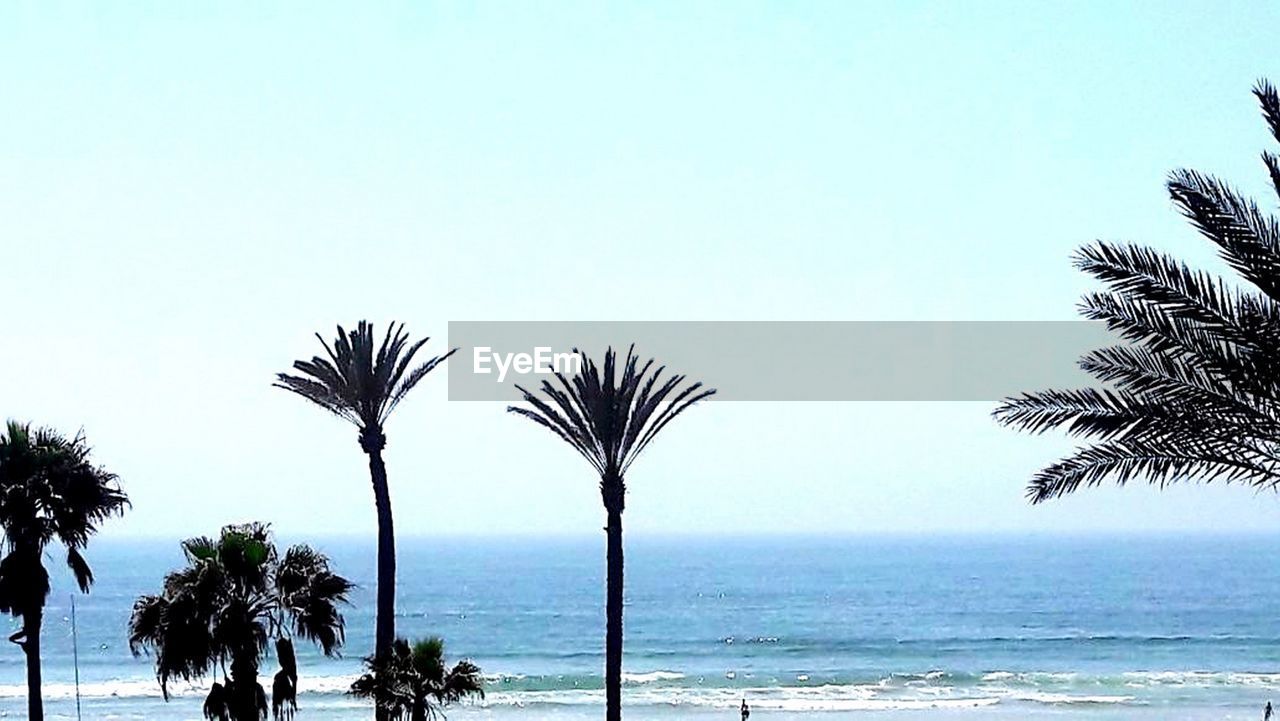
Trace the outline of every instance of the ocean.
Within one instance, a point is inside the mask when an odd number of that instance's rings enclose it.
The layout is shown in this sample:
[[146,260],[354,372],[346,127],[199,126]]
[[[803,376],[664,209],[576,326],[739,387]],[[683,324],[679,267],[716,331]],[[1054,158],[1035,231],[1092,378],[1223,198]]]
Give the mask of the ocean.
[[[743,697],[753,707],[752,721],[796,719],[1258,719],[1267,700],[1280,700],[1280,536],[1039,537],[636,538],[627,541],[624,715],[632,719],[733,719]],[[406,636],[442,635],[450,658],[470,657],[489,678],[485,701],[448,710],[449,719],[503,718],[582,719],[602,716],[603,538],[596,539],[401,539],[397,631]],[[95,541],[87,553],[99,579],[91,595],[77,597],[81,705],[83,719],[200,719],[201,685],[180,689],[169,702],[162,700],[149,658],[133,658],[125,640],[130,607],[137,595],[158,590],[163,574],[182,562],[174,541]],[[372,711],[342,694],[372,646],[373,542],[321,538],[315,542],[359,588],[347,613],[347,645],[343,659],[325,659],[303,645],[299,720],[371,719]],[[47,612],[44,645],[46,715],[51,719],[76,719],[69,579],[59,570]],[[0,717],[25,718],[24,660],[17,646],[0,645]],[[263,666],[268,680],[277,668],[270,658]]]

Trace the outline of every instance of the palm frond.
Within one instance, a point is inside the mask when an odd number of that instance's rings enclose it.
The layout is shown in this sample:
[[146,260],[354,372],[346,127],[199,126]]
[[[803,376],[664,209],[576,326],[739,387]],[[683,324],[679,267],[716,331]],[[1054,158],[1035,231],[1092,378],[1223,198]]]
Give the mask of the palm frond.
[[1259,352],[1256,348],[1226,339],[1212,329],[1176,318],[1151,305],[1113,294],[1090,293],[1085,295],[1080,306],[1081,312],[1087,319],[1101,321],[1124,340],[1167,358],[1172,362],[1187,365],[1192,372],[1205,374],[1242,391],[1266,395],[1275,384],[1271,379],[1254,372]]
[[463,660],[454,665],[445,676],[437,697],[442,704],[447,705],[459,702],[473,696],[481,699],[485,698],[484,681],[480,668],[468,660]]
[[1274,138],[1280,142],[1280,98],[1273,84],[1265,79],[1260,79],[1255,85],[1253,91],[1256,98],[1259,102],[1263,112],[1264,118]]
[[[652,359],[641,365],[632,345],[620,365],[613,348],[607,349],[602,363],[598,365],[581,350],[574,349],[580,360],[578,371],[570,377],[560,372],[553,373],[556,383],[544,381],[536,392],[517,386],[528,407],[510,406],[507,411],[526,417],[553,432],[587,460],[602,478],[602,487],[623,484],[623,476],[662,428],[692,405],[713,395],[715,391],[697,383],[686,384],[685,375],[664,376],[665,367],[656,367]],[[608,492],[609,502],[620,503],[623,488],[613,488]]]
[[306,546],[294,546],[287,550],[276,571],[276,588],[280,606],[292,620],[294,633],[318,644],[325,655],[334,656],[344,641],[344,619],[338,609],[340,605],[347,603],[349,592],[355,587],[351,582],[331,571],[327,558]]
[[376,707],[385,711],[393,720],[443,717],[443,709],[473,697],[484,698],[483,673],[474,663],[464,660],[447,669],[444,658],[444,641],[437,637],[430,637],[411,644],[406,639],[397,639],[386,658],[365,658],[366,673],[353,682],[348,694],[374,701]]
[[1090,352],[1081,359],[1080,367],[1097,379],[1143,398],[1155,399],[1164,404],[1188,408],[1201,413],[1212,412],[1221,416],[1235,418],[1271,432],[1280,433],[1272,405],[1252,395],[1253,403],[1240,399],[1240,387],[1210,373],[1194,363],[1179,363],[1167,355],[1132,346],[1115,346]]
[[169,684],[175,680],[189,681],[207,673],[218,658],[209,628],[210,622],[204,605],[194,589],[185,589],[184,593],[173,595],[150,595],[139,598],[134,605],[129,625],[129,643],[131,652],[136,656],[154,651],[156,673],[164,698],[169,699]]
[[[644,425],[638,442],[628,448],[622,470],[626,470],[667,424],[694,404],[710,397],[716,393],[715,389],[706,388],[699,382],[686,387],[669,403],[663,406],[652,423]],[[680,375],[679,379],[683,381],[684,377]]]
[[1114,292],[1161,307],[1167,313],[1230,332],[1240,324],[1235,314],[1238,299],[1221,278],[1216,278],[1207,273],[1190,269],[1187,265],[1154,250],[1134,245],[1121,245],[1100,242],[1080,249],[1075,256],[1076,267],[1106,283]]
[[[277,375],[277,380],[272,386],[287,390],[298,395],[328,411],[337,417],[359,426],[360,419],[346,399],[335,392],[328,385],[313,379],[281,373]],[[312,369],[309,364],[298,362],[294,367],[306,373],[310,373]]]
[[288,719],[296,705],[296,665],[289,630],[317,644],[327,655],[336,655],[344,640],[344,622],[336,607],[345,601],[352,584],[331,571],[328,558],[305,545],[292,546],[279,556],[266,524],[250,523],[224,527],[217,541],[200,536],[183,542],[187,566],[167,574],[161,594],[143,596],[136,601],[130,621],[130,649],[135,655],[154,652],[157,678],[167,699],[169,684],[175,680],[193,681],[230,662],[231,676],[211,699],[225,698],[231,717],[241,719],[249,706],[266,714],[265,692],[256,681],[243,679],[236,669],[251,669],[252,677],[274,638],[282,670],[276,677],[273,711],[278,719]]
[[72,572],[78,586],[83,593],[88,593],[94,581],[94,577],[91,569],[87,562],[77,548],[69,547],[67,554],[67,565]]
[[[1104,282],[1109,292],[1086,294],[1080,309],[1085,318],[1102,321],[1129,344],[1090,352],[1079,363],[1102,387],[1069,391],[1049,390],[1008,399],[993,411],[997,422],[1034,434],[1054,429],[1095,441],[1038,473],[1028,485],[1028,498],[1037,503],[1111,480],[1121,485],[1139,479],[1162,486],[1181,481],[1245,483],[1264,491],[1280,487],[1280,222],[1217,178],[1182,169],[1171,175],[1167,187],[1176,205],[1234,271],[1258,290],[1237,290],[1223,278],[1192,269],[1174,258],[1144,247],[1099,243],[1079,251],[1076,266]],[[1254,89],[1274,138],[1280,141],[1280,96],[1271,84],[1262,80]],[[1280,158],[1268,152],[1262,156],[1272,181],[1280,194]]]
[[202,714],[209,721],[232,721],[231,702],[227,688],[222,683],[214,682],[202,705]]
[[1171,175],[1168,184],[1169,195],[1196,228],[1218,247],[1221,257],[1244,278],[1256,286],[1272,299],[1280,301],[1280,228],[1275,219],[1262,213],[1256,204],[1242,197],[1224,182],[1192,170],[1178,170]]
[[272,690],[272,710],[273,718],[277,721],[292,721],[297,709],[297,685],[298,679],[296,658],[292,641],[286,638],[280,638],[276,642],[277,656],[282,669],[274,676]]
[[1180,442],[1120,440],[1079,449],[1076,453],[1044,469],[1033,478],[1027,490],[1028,500],[1038,503],[1072,493],[1081,486],[1096,486],[1110,479],[1122,485],[1131,480],[1144,480],[1162,487],[1174,481],[1199,481],[1242,482],[1269,488],[1274,487],[1279,479],[1275,467],[1264,459],[1225,444],[1203,441],[1199,443],[1189,442],[1185,438]]
[[331,343],[317,334],[326,355],[294,362],[293,369],[299,374],[279,373],[272,385],[300,396],[362,429],[380,429],[392,411],[426,375],[453,354],[456,349],[432,358],[410,370],[414,358],[427,341],[426,337],[410,345],[403,324],[390,323],[380,343],[375,337],[373,324],[361,320],[350,333],[338,325],[336,339]]
[[1034,434],[1041,434],[1048,430],[1063,427],[1071,434],[1096,435],[1112,435],[1139,422],[1143,412],[1147,410],[1136,396],[1102,389],[1087,388],[1067,391],[1053,390],[1024,394],[1019,397],[1007,399],[994,412],[995,419],[1000,423]]
[[604,473],[607,464],[606,451],[599,443],[598,437],[586,422],[571,406],[570,396],[552,387],[544,381],[543,392],[558,406],[559,410],[517,384],[516,388],[523,394],[532,409],[515,406],[508,407],[508,411],[526,417],[556,433],[560,438],[570,445],[600,473]]
[[[385,421],[386,417],[394,410],[403,399],[424,377],[456,352],[458,348],[453,348],[444,354],[432,358],[418,366],[401,381],[389,387],[394,389],[380,412],[380,417]],[[410,353],[404,358],[406,362],[411,359],[413,354],[428,339],[424,339],[413,347]],[[396,378],[400,378],[400,373],[396,373]]]
[[41,562],[49,545],[59,542],[67,551],[66,561],[81,591],[88,593],[94,576],[82,552],[105,520],[123,513],[129,503],[114,474],[92,463],[91,450],[82,432],[70,438],[54,430],[9,420],[0,439],[0,526],[7,554],[0,562],[0,610],[19,615],[43,607],[50,589],[47,571]]

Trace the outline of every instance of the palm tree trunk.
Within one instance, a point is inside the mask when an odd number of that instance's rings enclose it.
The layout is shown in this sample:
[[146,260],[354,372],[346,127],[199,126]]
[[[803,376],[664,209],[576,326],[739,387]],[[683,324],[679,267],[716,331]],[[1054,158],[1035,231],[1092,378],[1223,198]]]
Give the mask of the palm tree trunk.
[[[386,439],[380,427],[370,426],[361,429],[360,442],[362,450],[368,454],[372,486],[374,491],[378,525],[375,648],[375,658],[384,659],[391,655],[395,635],[394,621],[395,603],[396,565],[393,520],[387,475],[381,452],[385,447]],[[389,713],[375,703],[375,721],[388,721]]]
[[[393,519],[386,471],[379,446],[371,449],[367,448],[378,522],[375,651],[375,657],[381,659],[391,655],[395,633],[394,623],[395,601],[396,564]],[[375,705],[375,721],[388,721],[390,715],[382,707]]]
[[28,694],[28,721],[43,721],[41,664],[40,655],[40,637],[42,622],[42,609],[37,608],[23,613],[23,624],[24,638],[22,645],[26,662]]
[[229,700],[228,705],[233,721],[255,721],[260,718],[257,697],[257,685],[256,649],[243,649],[233,658],[230,669]]
[[621,721],[621,684],[623,641],[623,605],[624,571],[622,509],[608,509],[606,531],[607,539],[606,648],[605,678],[606,690],[606,721]]
[[369,463],[377,513],[378,527],[377,560],[377,610],[375,640],[375,655],[380,658],[390,655],[395,635],[394,623],[395,603],[396,563],[393,519],[386,471],[380,450],[369,453]]

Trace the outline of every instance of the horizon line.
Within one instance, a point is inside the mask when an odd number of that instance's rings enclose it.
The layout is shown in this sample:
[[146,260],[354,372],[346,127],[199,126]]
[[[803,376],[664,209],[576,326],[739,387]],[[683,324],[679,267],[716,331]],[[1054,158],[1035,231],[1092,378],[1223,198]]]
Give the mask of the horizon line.
[[[700,539],[711,540],[822,540],[895,538],[915,540],[969,538],[979,539],[1038,538],[1130,538],[1178,536],[1192,538],[1280,537],[1280,526],[1273,530],[1250,528],[1216,529],[1205,528],[1071,529],[1000,529],[978,530],[973,529],[833,531],[628,531],[628,540]],[[397,541],[424,540],[589,540],[601,538],[603,533],[570,531],[520,531],[485,533],[459,532],[397,534]],[[94,540],[170,540],[201,535],[143,531],[100,534]],[[285,538],[306,537],[337,540],[376,540],[376,532],[305,532],[283,534]]]

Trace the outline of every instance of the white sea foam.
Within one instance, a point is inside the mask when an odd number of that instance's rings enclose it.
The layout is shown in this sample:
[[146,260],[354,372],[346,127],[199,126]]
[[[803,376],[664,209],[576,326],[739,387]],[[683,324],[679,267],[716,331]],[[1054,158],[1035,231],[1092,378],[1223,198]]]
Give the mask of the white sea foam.
[[1120,675],[1135,686],[1195,686],[1199,687],[1214,686],[1273,686],[1280,685],[1280,673],[1222,672],[1192,671],[1161,671],[1155,672],[1143,671],[1141,672],[1127,672]]
[[670,681],[684,679],[686,675],[680,672],[661,670],[644,673],[622,673],[622,682],[629,684],[640,684],[651,683],[661,681]]
[[1067,685],[1092,686],[1112,684],[1122,685],[1129,688],[1189,687],[1234,687],[1241,686],[1264,687],[1280,686],[1280,673],[1196,671],[1137,671],[1123,672],[1113,676],[1088,676],[1073,672],[1031,672],[991,671],[982,675],[979,680],[984,684],[1002,683],[1035,686],[1062,686]]
[[[810,679],[809,674],[795,674],[790,685],[768,685],[775,680],[764,676],[758,683],[734,684],[732,673],[724,675],[730,682],[718,681],[714,675],[692,675],[671,668],[623,674],[628,704],[676,707],[731,708],[746,695],[757,708],[795,712],[825,710],[959,709],[983,707],[1001,703],[1060,705],[1144,704],[1166,689],[1195,688],[1280,687],[1280,673],[1181,671],[1135,671],[1103,677],[1069,672],[1023,672],[996,670],[973,676],[937,671],[892,675],[859,683],[823,683],[823,678]],[[489,675],[489,696],[481,705],[503,707],[598,705],[604,697],[597,678],[556,676],[528,677],[512,674]],[[161,699],[161,690],[154,678],[83,682],[80,687],[82,698]],[[355,703],[344,696],[355,675],[302,676],[300,692],[325,705]],[[170,684],[170,695],[179,698],[203,697],[209,688],[208,683]],[[48,699],[73,699],[76,689],[71,683],[46,683],[44,693]],[[25,684],[0,684],[0,700],[25,698]]]
[[[662,679],[676,680],[684,675],[677,672],[665,671],[634,675],[646,679],[626,692],[628,704],[700,708],[733,708],[746,694],[756,708],[786,711],[927,709],[979,707],[999,703],[999,697],[886,697],[880,685],[830,685],[807,687],[712,688],[686,687],[647,687],[643,684]],[[603,691],[599,689],[559,689],[540,691],[493,691],[478,705],[483,707],[578,706],[603,704]],[[161,699],[160,688],[153,679],[80,684],[81,695],[86,699],[101,698]],[[327,697],[323,705],[360,703],[345,698],[344,694],[354,676],[331,676],[301,679],[301,695]],[[177,698],[198,698],[207,693],[207,685],[175,684],[170,686],[170,696]],[[76,689],[73,684],[51,683],[43,688],[47,699],[73,698]],[[0,699],[25,697],[25,685],[0,685]]]
[[1136,700],[1134,696],[1086,695],[1076,695],[1064,693],[1016,693],[1009,696],[1014,699],[1047,704],[1120,704],[1131,703]]
[[[91,683],[81,683],[80,688],[81,696],[87,698],[107,698],[111,697],[134,698],[162,697],[160,685],[155,680],[123,680]],[[46,699],[59,699],[74,698],[76,694],[75,684],[59,683],[43,683],[42,694]],[[26,684],[0,684],[0,698],[25,698],[27,693]],[[170,696],[182,696],[196,691],[196,687],[186,684],[170,684]],[[203,694],[208,691],[199,691]]]
[[[645,705],[692,708],[736,708],[744,696],[750,697],[752,707],[757,709],[796,712],[819,711],[896,710],[986,707],[1000,703],[999,697],[984,697],[932,699],[926,698],[879,698],[875,686],[825,686],[808,688],[797,687],[775,688],[684,688],[641,690],[628,693],[625,700],[630,705]],[[484,707],[508,707],[600,705],[604,701],[604,693],[600,690],[577,690],[490,694],[480,705]]]
[[[158,682],[152,678],[80,683],[79,691],[81,698],[162,698],[163,694]],[[298,690],[303,694],[345,694],[357,676],[351,675],[338,676],[300,677]],[[202,697],[207,694],[211,680],[203,683],[174,682],[168,685],[169,696],[177,698],[188,697]],[[48,699],[67,699],[76,697],[76,686],[72,683],[45,683],[42,687],[43,696]],[[26,698],[27,689],[25,684],[0,684],[0,698]],[[269,686],[270,678],[265,678],[265,685]]]

